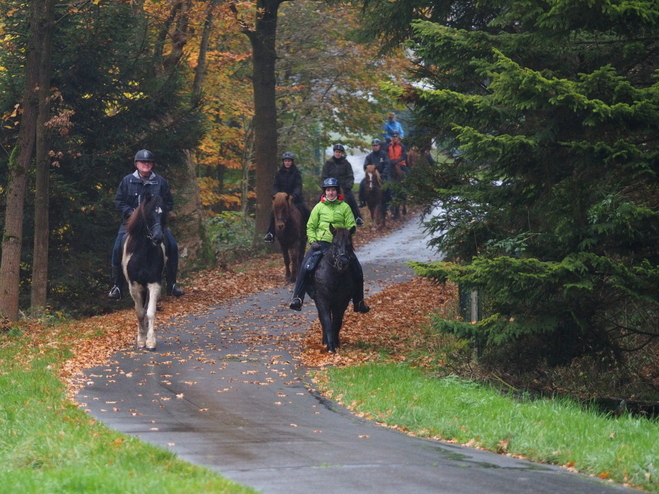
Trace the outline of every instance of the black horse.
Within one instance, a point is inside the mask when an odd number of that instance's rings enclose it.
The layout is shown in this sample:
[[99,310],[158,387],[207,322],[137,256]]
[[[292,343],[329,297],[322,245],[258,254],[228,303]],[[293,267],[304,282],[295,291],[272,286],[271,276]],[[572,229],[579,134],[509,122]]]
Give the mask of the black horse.
[[141,348],[145,347],[149,350],[155,350],[156,344],[154,331],[155,327],[156,304],[160,294],[163,271],[166,263],[166,257],[164,239],[164,230],[166,226],[166,213],[163,201],[160,196],[152,196],[147,193],[131,216],[127,225],[127,232],[123,252],[122,263],[124,274],[128,282],[130,294],[135,303],[138,325],[137,345]]
[[325,252],[316,269],[312,278],[312,283],[314,292],[313,296],[317,309],[323,332],[322,342],[329,352],[335,353],[340,344],[339,335],[343,320],[345,310],[353,296],[354,287],[353,276],[349,267],[351,257],[354,253],[350,230],[343,228],[335,228],[330,224],[330,230],[333,235],[333,241],[331,247]]

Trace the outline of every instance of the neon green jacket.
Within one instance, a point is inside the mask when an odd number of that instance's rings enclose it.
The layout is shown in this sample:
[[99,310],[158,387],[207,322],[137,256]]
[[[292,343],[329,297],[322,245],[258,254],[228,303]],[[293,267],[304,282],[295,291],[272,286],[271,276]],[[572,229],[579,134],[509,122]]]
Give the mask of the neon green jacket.
[[356,226],[355,219],[351,209],[348,204],[343,201],[341,195],[337,200],[333,202],[326,201],[324,195],[318,204],[312,209],[307,225],[307,236],[309,242],[319,241],[332,242],[333,238],[329,228],[330,224],[337,228],[345,228],[350,229]]

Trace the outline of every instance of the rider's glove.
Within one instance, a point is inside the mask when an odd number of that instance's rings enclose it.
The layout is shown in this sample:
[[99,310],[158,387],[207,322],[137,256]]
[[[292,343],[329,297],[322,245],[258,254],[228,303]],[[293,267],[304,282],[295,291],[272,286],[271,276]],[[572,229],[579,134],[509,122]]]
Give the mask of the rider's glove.
[[321,244],[319,242],[315,241],[311,243],[311,248],[314,250],[319,250],[321,246]]

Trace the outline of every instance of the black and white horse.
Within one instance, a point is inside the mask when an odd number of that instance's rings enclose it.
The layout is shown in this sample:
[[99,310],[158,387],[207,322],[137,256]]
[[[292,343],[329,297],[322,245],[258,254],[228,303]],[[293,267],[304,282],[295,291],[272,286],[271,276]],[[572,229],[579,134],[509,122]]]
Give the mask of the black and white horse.
[[124,244],[122,261],[123,271],[129,286],[130,294],[134,301],[138,324],[137,347],[155,350],[156,342],[154,331],[155,327],[156,306],[161,290],[161,282],[166,260],[164,237],[164,232],[166,225],[166,211],[161,197],[147,194],[133,213],[128,221],[126,238]]

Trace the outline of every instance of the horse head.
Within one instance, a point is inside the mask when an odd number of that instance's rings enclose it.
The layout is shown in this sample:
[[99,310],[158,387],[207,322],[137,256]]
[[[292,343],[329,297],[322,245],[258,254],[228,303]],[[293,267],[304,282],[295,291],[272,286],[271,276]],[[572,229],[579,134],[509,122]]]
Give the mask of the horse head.
[[365,172],[367,179],[367,188],[371,189],[382,186],[381,177],[375,165],[370,164],[366,166]]
[[331,264],[337,271],[342,272],[348,268],[351,258],[354,254],[354,250],[352,242],[352,233],[354,233],[355,228],[349,230],[345,228],[335,228],[331,223],[329,227],[333,237],[331,252]]
[[127,231],[130,235],[137,236],[146,236],[155,246],[159,246],[164,240],[164,230],[166,226],[166,213],[163,201],[161,197],[152,195],[148,193],[141,199],[140,204],[131,217],[127,226]]
[[283,231],[290,216],[290,210],[292,203],[292,196],[285,192],[279,192],[273,196],[273,204],[272,208],[275,219],[275,224],[276,228],[279,232]]

